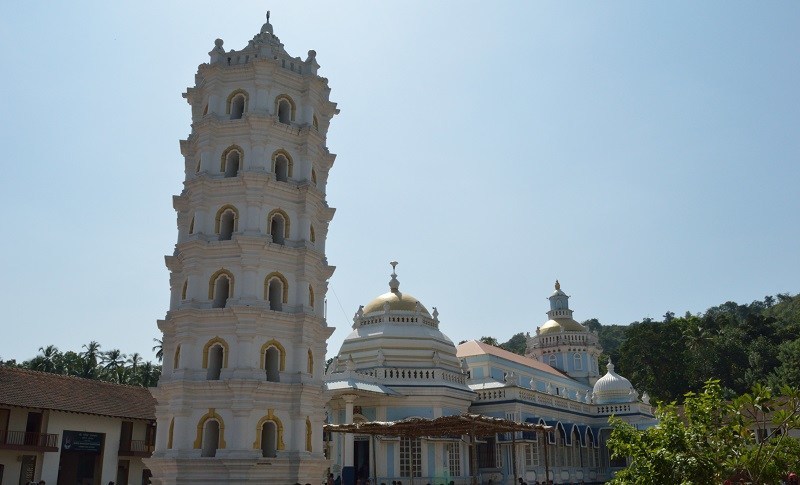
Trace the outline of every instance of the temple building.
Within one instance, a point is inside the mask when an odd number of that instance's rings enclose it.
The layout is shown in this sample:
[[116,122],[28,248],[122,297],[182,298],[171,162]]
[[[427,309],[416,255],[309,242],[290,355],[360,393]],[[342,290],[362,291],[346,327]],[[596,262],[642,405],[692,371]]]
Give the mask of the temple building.
[[531,483],[548,475],[555,483],[604,482],[626,463],[611,459],[605,444],[610,431],[607,421],[612,414],[642,429],[656,424],[646,393],[641,399],[628,380],[615,373],[613,364],[608,362],[606,375],[599,377],[598,357],[602,351],[596,335],[575,321],[559,282],[550,298],[548,320],[528,339],[526,357],[477,341],[467,341],[456,346],[440,329],[442,324],[435,306],[431,312],[416,298],[401,290],[394,263],[388,291],[358,309],[353,321],[353,329],[326,372],[326,384],[330,397],[327,409],[329,422],[336,424],[375,421],[396,421],[408,418],[437,418],[466,412],[553,427],[546,439],[528,433],[501,434],[477,443],[477,470],[472,470],[468,444],[464,436],[428,439],[382,436],[377,437],[332,433],[327,444],[334,474],[341,474],[347,485],[358,479],[374,478],[374,483],[443,483],[468,484],[476,473],[481,483],[512,484],[516,477]]
[[[156,485],[237,483],[318,484],[329,471],[342,476],[346,485],[370,478],[375,483],[469,483],[475,474],[492,483],[554,479],[556,483],[605,481],[619,464],[609,459],[605,445],[608,417],[613,414],[642,427],[655,423],[650,406],[608,363],[608,373],[600,378],[598,358],[601,352],[597,336],[576,322],[558,282],[549,302],[548,320],[528,340],[526,357],[475,341],[455,345],[445,334],[439,312],[401,289],[394,261],[388,291],[358,309],[349,335],[326,371],[327,340],[333,331],[325,319],[324,302],[333,268],[326,259],[325,242],[334,211],[325,200],[328,175],[335,158],[326,147],[326,133],[337,108],[312,50],[304,60],[287,54],[268,20],[244,49],[226,51],[219,38],[184,95],[191,108],[191,133],[180,145],[185,175],[181,193],[173,198],[178,230],[174,252],[166,257],[171,295],[168,313],[157,325],[163,333],[164,370],[155,389],[156,448],[143,463]],[[468,442],[465,436],[413,437],[381,436],[377,439],[351,434],[323,435],[323,423],[347,423],[455,416],[466,412],[553,427],[546,437],[516,432]]]

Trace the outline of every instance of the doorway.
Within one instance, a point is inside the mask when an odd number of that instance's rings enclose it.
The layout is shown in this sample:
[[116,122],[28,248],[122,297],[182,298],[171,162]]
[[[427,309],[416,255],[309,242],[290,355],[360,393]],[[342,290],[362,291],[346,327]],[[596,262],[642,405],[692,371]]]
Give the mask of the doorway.
[[21,464],[19,480],[19,485],[25,485],[30,482],[34,480],[34,477],[36,465],[36,456],[30,455],[23,455]]
[[118,464],[116,481],[115,484],[118,485],[128,485],[128,481],[130,464],[130,460],[119,460]]
[[369,438],[367,437],[362,438],[357,436],[354,442],[353,457],[354,457],[353,461],[356,479],[361,479],[364,484],[370,476],[370,455]]
[[102,470],[102,453],[105,435],[102,433],[98,433],[64,430],[63,434],[57,485],[100,485]]

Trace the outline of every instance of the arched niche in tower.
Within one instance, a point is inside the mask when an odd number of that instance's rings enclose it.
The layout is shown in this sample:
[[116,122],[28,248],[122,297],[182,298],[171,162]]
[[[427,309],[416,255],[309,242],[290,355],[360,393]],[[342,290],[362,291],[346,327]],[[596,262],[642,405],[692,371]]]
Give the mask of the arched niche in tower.
[[281,94],[275,98],[275,112],[277,115],[279,123],[290,124],[295,120],[296,112],[296,105],[292,98],[286,94]]
[[288,303],[288,281],[283,275],[277,272],[273,272],[266,276],[264,283],[264,299],[270,303],[270,309],[276,311],[282,311],[283,305]]
[[241,119],[246,111],[247,111],[249,96],[245,90],[237,89],[228,96],[226,106],[226,114],[228,114],[231,120]]
[[261,349],[261,368],[265,370],[267,382],[280,382],[280,372],[285,371],[286,352],[284,347],[276,340],[272,339],[264,344]]
[[193,445],[195,449],[200,449],[202,457],[211,457],[215,456],[218,449],[224,449],[226,446],[224,435],[225,426],[222,417],[213,409],[209,409],[208,413],[201,417],[197,425],[196,437]]
[[287,182],[293,177],[293,162],[292,158],[287,151],[280,149],[272,154],[272,171],[277,181]]
[[236,145],[232,145],[223,152],[221,159],[220,172],[223,173],[226,178],[237,176],[243,165],[244,159],[244,153],[242,149]]
[[214,273],[209,281],[209,298],[212,302],[212,308],[225,308],[227,304],[227,300],[233,296],[234,282],[233,274],[223,268]]
[[223,339],[219,337],[215,337],[206,343],[203,350],[203,368],[207,370],[206,380],[219,380],[222,368],[227,368],[229,348],[227,342]]
[[274,209],[269,214],[267,220],[269,233],[272,237],[273,243],[284,245],[286,239],[290,237],[290,220],[288,214],[284,211],[280,209]]
[[217,234],[220,241],[231,239],[234,232],[238,230],[239,211],[235,206],[227,204],[221,207],[217,212],[215,218],[215,233]]
[[260,419],[256,426],[256,438],[252,448],[261,450],[263,457],[277,457],[277,452],[285,449],[283,438],[284,427],[281,420],[274,414],[274,409],[268,409],[268,414]]
[[180,366],[180,362],[181,346],[182,345],[178,344],[175,351],[173,358],[173,369],[178,369]]

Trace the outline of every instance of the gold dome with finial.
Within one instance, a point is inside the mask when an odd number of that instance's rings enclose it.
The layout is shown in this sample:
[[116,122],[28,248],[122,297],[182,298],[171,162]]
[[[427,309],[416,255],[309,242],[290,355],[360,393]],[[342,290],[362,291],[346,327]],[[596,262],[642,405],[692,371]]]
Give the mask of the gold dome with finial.
[[384,312],[388,303],[388,311],[404,311],[413,312],[418,309],[424,315],[430,317],[430,313],[420,301],[409,293],[400,292],[396,271],[397,261],[392,261],[391,264],[393,270],[389,284],[390,291],[377,297],[364,306],[363,311],[364,315],[375,312]]

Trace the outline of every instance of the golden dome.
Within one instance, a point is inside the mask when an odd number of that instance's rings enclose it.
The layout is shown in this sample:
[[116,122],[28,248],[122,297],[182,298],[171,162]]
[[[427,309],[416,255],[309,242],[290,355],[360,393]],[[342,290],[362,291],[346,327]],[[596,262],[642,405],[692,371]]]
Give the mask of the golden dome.
[[384,312],[384,303],[389,303],[389,310],[409,311],[414,312],[419,302],[421,312],[425,315],[431,317],[428,311],[421,302],[413,296],[407,293],[403,293],[398,290],[394,290],[381,295],[369,302],[363,309],[363,314],[368,314],[374,312]]
[[548,321],[539,328],[540,335],[555,333],[559,333],[563,331],[576,332],[585,332],[588,330],[576,321],[570,318],[566,318],[564,319],[552,319]]

